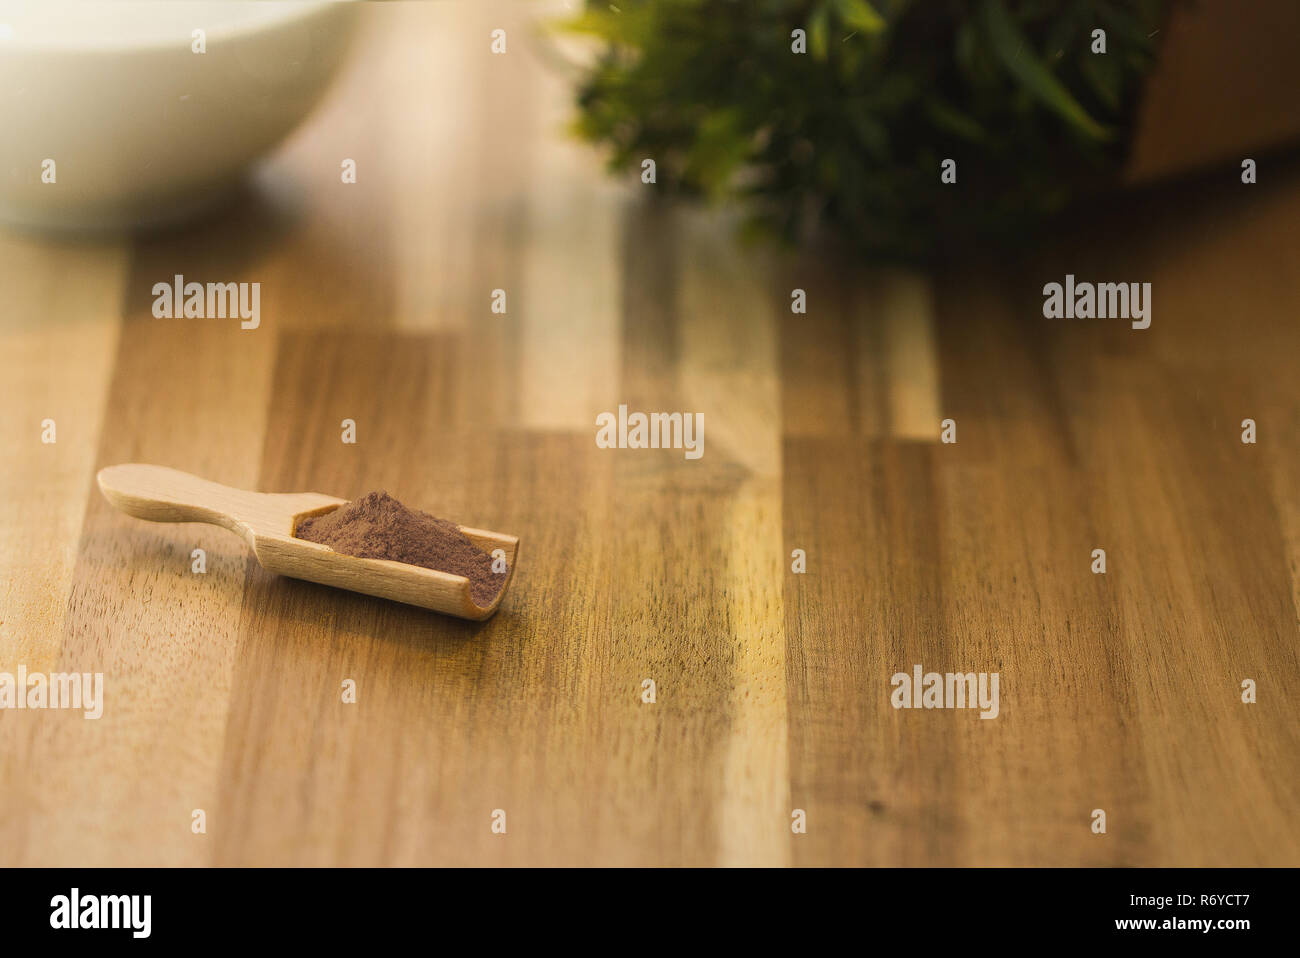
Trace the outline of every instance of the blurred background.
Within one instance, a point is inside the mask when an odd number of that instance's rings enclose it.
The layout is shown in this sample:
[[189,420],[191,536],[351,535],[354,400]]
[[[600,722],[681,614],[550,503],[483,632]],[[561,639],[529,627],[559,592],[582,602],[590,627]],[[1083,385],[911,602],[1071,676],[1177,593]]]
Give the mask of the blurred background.
[[[7,468],[0,475],[0,669],[104,671],[105,717],[30,711],[0,715],[0,863],[12,864],[1284,865],[1300,860],[1297,609],[1300,598],[1300,399],[1295,390],[1300,298],[1299,9],[1291,2],[868,3],[863,1],[449,2],[0,5],[0,425]],[[356,496],[381,487],[417,509],[521,536],[520,564],[500,613],[479,625],[267,574],[221,529],[139,523],[111,510],[93,486],[102,465],[155,462],[244,488]],[[1001,715],[893,710],[889,677],[917,662],[930,671],[1000,671]],[[1153,284],[1152,325],[1042,318],[1043,287],[1065,277]],[[705,455],[596,448],[595,416],[619,408],[704,414]],[[152,287],[180,273],[193,282],[260,282],[260,322],[154,317]],[[1107,575],[1089,572],[1093,548],[1108,550]],[[207,574],[190,573],[192,549],[207,550]],[[1259,682],[1258,703],[1241,703],[1242,679]],[[508,836],[490,832],[493,810],[508,812]],[[357,422],[357,444],[338,441],[343,418]],[[1108,811],[1108,834],[1090,831],[1094,808]],[[339,703],[346,678],[358,682],[357,705]],[[1246,417],[1259,423],[1258,444],[1240,442]],[[959,442],[937,441],[949,417]]]

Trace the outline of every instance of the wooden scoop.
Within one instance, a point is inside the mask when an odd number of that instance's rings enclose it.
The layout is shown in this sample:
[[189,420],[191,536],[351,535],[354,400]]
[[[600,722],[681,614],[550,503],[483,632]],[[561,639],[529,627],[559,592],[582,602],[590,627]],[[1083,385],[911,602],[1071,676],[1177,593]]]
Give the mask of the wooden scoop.
[[143,464],[121,464],[100,469],[97,483],[110,504],[129,515],[155,522],[203,522],[221,526],[245,538],[261,565],[271,572],[394,600],[468,619],[485,620],[496,611],[513,574],[518,543],[515,536],[460,526],[460,531],[489,556],[495,549],[504,549],[507,565],[501,590],[487,608],[474,604],[467,578],[402,562],[349,556],[294,535],[299,519],[332,511],[348,500],[316,493],[267,494],[235,489],[170,468]]

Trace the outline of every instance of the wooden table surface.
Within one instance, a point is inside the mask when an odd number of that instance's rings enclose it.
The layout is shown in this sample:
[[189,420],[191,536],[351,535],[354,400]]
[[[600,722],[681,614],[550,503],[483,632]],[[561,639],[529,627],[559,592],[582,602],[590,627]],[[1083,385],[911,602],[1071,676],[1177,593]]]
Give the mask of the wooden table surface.
[[[1021,258],[977,255],[959,269],[930,277],[735,244],[730,214],[650,204],[637,175],[606,176],[599,154],[568,138],[570,80],[529,33],[530,5],[387,4],[368,7],[353,68],[232,209],[197,228],[133,240],[76,241],[0,233],[1,671],[103,671],[106,705],[99,722],[69,711],[0,711],[0,865],[448,864],[1300,865],[1300,664],[1297,611],[1300,600],[1300,169],[1264,164],[1259,186],[1194,187],[1121,198]],[[436,514],[522,537],[516,578],[498,616],[480,625],[264,573],[235,536],[210,526],[147,524],[112,511],[93,485],[101,465],[156,462],[250,489],[357,495],[378,487]],[[1042,319],[1042,286],[1065,276],[1153,283],[1153,325]],[[999,672],[1002,714],[892,709],[890,675],[919,663],[928,670]],[[200,281],[261,282],[261,325],[152,318],[152,285],[179,273]],[[705,455],[596,448],[594,416],[618,408],[704,413]],[[341,158],[357,160],[359,183],[339,183]],[[487,36],[508,29],[508,54],[492,56]],[[789,312],[792,288],[807,290],[807,315]],[[959,442],[938,443],[939,420],[951,417]],[[1107,550],[1108,574],[1090,572],[1092,549]],[[1239,441],[1245,417],[1258,421],[1258,444]],[[207,574],[190,573],[192,549],[207,550]],[[340,442],[341,419],[356,420],[357,444]],[[791,833],[792,809],[806,811],[807,834]],[[807,574],[790,572],[795,548],[807,551]],[[57,443],[39,441],[45,418],[57,421]],[[489,309],[496,288],[508,291],[504,316]],[[1240,701],[1245,678],[1257,682],[1258,703]],[[657,682],[656,704],[640,701],[644,678]],[[356,681],[357,704],[341,702],[344,680]]]

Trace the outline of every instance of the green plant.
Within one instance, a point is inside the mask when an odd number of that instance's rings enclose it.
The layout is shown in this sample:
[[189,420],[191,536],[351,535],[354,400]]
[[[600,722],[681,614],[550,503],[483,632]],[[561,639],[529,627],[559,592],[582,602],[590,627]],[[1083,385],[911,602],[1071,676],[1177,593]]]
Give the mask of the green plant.
[[[623,0],[593,3],[565,26],[603,40],[599,58],[580,83],[578,132],[611,148],[611,168],[639,168],[643,158],[655,159],[658,185],[675,192],[715,199],[741,198],[750,213],[749,223],[796,241],[822,225],[871,254],[917,260],[976,240],[1016,240],[1041,215],[1061,209],[1071,196],[1111,179],[1121,163],[1140,81],[1151,64],[1162,0],[801,0]],[[940,183],[940,164],[945,157],[957,160],[957,185]],[[1105,30],[1107,53],[1091,53],[1094,29]],[[806,54],[791,51],[795,29],[806,31]]]

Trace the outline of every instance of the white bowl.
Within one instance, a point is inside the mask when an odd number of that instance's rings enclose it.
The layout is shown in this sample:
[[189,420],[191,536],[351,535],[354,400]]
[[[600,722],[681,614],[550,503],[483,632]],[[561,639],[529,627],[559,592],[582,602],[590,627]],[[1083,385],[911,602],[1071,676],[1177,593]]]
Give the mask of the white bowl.
[[[285,136],[317,102],[344,59],[357,9],[351,2],[270,2],[159,0],[81,0],[0,0],[0,220],[41,229],[119,229],[170,223],[203,210],[237,187],[246,168]],[[195,30],[204,30],[206,53],[194,52]]]

